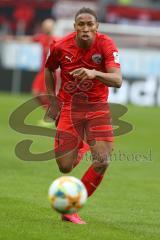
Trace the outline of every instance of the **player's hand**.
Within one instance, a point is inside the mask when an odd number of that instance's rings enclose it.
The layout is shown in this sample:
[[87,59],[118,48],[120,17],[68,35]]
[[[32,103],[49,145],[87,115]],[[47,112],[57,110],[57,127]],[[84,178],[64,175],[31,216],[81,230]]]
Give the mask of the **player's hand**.
[[83,80],[90,79],[94,79],[96,78],[96,74],[94,73],[96,73],[95,69],[90,70],[90,69],[83,68],[80,68],[76,69],[70,72],[70,76],[71,74],[75,79],[76,80]]

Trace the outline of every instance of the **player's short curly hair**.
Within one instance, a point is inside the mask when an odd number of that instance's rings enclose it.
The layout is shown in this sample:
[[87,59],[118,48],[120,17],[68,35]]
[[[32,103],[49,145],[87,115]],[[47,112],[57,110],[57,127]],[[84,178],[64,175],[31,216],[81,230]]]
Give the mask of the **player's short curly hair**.
[[75,15],[75,20],[76,22],[76,18],[81,14],[85,14],[83,13],[89,14],[95,17],[95,20],[98,21],[98,19],[97,15],[95,11],[89,8],[84,7],[80,9],[79,9],[77,13]]

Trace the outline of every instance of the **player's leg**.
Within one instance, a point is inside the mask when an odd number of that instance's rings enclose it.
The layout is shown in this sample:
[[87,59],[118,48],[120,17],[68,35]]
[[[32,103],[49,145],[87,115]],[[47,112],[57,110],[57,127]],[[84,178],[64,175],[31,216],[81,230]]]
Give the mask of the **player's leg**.
[[80,146],[79,144],[77,151],[78,151],[77,156],[77,158],[75,162],[73,167],[76,167],[83,159],[85,155],[90,149],[89,145],[88,145],[84,140]]
[[[69,116],[70,113],[67,111],[62,109],[61,112],[57,127],[57,132],[55,142],[55,151],[56,159],[59,169],[62,173],[68,173],[77,165],[77,161],[78,151],[84,146],[81,138],[77,132],[76,132],[71,120]],[[77,213],[72,213],[74,214],[62,214],[62,220],[71,222],[75,224],[85,224],[85,222],[81,219]],[[83,135],[83,126],[80,128],[82,129],[81,136]],[[85,147],[85,152],[86,150],[86,145]]]
[[[88,115],[88,120],[86,126],[86,130],[87,142],[89,143],[93,161],[91,165],[82,178],[82,182],[84,183],[86,187],[88,192],[88,196],[90,196],[96,189],[100,183],[109,164],[109,157],[113,149],[113,131],[112,127],[110,114],[107,103],[106,105],[98,106],[101,109],[95,112],[89,112]],[[96,105],[95,108],[96,110]]]
[[[79,146],[75,146],[75,143],[79,141],[73,135],[66,137],[67,133],[58,133],[58,131],[57,131],[55,143],[55,147],[56,151],[55,150],[56,160],[58,165],[61,172],[65,173],[69,173],[72,169],[78,165],[83,158],[86,152],[88,152],[90,149],[89,145],[86,143],[82,141],[82,142],[77,145]],[[58,143],[62,141],[63,139],[63,144]],[[57,139],[62,139],[60,140]]]
[[56,161],[58,165],[60,172],[64,173],[68,173],[71,172],[74,166],[75,161],[76,162],[78,150],[77,147],[74,147],[74,149],[70,150],[67,149],[67,144],[72,142],[67,139],[64,139],[64,143],[65,149],[63,148],[62,150],[62,148],[58,142],[58,140],[55,140],[55,146],[56,150],[55,153]]
[[55,155],[58,166],[60,171],[64,173],[69,173],[73,168],[76,165],[78,153],[78,149],[82,146],[82,141],[80,137],[75,130],[72,121],[70,117],[70,111],[65,109],[66,108],[62,108],[60,116],[58,122],[56,135],[55,142]]
[[[108,166],[109,162],[109,156],[112,151],[113,147],[113,143],[111,142],[101,141],[97,141],[94,146],[90,146],[91,151],[93,159],[93,163],[84,175],[82,179],[82,181],[87,189],[88,195],[89,196],[94,192],[102,180],[105,172]],[[86,224],[86,222],[81,219],[77,213],[73,213],[75,214],[63,214],[62,216],[62,220],[65,221],[69,221],[76,224]]]
[[88,194],[88,196],[91,196],[94,192],[101,182],[103,178],[105,172],[108,167],[109,163],[109,157],[113,149],[113,144],[112,142],[102,141],[96,141],[96,143],[92,146],[90,146],[92,157],[93,162],[82,178],[82,181],[86,187]]
[[[75,150],[68,154],[61,157],[56,158],[59,168],[62,173],[68,173],[72,170],[75,165],[77,165],[77,160],[78,148],[75,149]],[[62,221],[67,221],[71,222],[75,224],[86,224],[86,222],[82,220],[78,214],[78,213],[74,212],[76,213],[68,214],[62,214],[61,217]]]

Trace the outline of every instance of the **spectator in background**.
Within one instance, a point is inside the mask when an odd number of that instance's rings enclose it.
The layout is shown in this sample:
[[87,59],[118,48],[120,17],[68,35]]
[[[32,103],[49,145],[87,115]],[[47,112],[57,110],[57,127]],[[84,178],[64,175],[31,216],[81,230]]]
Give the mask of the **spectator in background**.
[[[49,101],[48,103],[48,99],[45,95],[46,93],[46,89],[44,79],[44,67],[50,44],[59,39],[54,36],[53,37],[54,27],[55,23],[53,19],[46,19],[42,22],[41,27],[41,32],[33,36],[18,36],[15,38],[19,41],[28,43],[35,42],[39,43],[42,47],[42,55],[41,66],[40,70],[35,77],[32,84],[32,93],[37,99],[40,105],[46,108],[48,107]],[[45,120],[41,120],[38,122],[40,126],[41,125],[46,126],[50,124],[44,121]]]
[[53,37],[54,27],[55,23],[53,19],[47,18],[49,19],[45,19],[41,24],[41,28],[40,33],[36,34],[32,36],[28,35],[20,35],[16,36],[10,35],[4,35],[0,37],[0,40],[7,41],[15,40],[18,42],[29,43],[36,42],[40,44],[42,48],[42,54],[41,65],[40,69],[35,78],[33,81],[32,88],[32,92],[34,96],[39,96],[38,98],[40,105],[47,105],[47,99],[41,98],[40,94],[46,94],[46,89],[44,81],[44,67],[50,44],[55,41],[59,39],[54,36]]
[[[40,70],[37,74],[33,82],[32,87],[32,92],[34,96],[35,96],[46,93],[46,89],[44,81],[44,67],[46,59],[50,44],[54,41],[56,41],[56,39],[53,35],[54,25],[54,21],[51,19],[47,19],[43,21],[41,27],[41,33],[34,35],[36,36],[31,37],[27,37],[27,39],[31,41],[40,43],[42,47],[42,61]],[[48,102],[46,102],[39,97],[40,102],[41,104],[45,104]]]
[[[37,96],[37,98],[41,106],[47,107],[49,103],[47,97],[43,96],[40,95],[42,94],[46,94],[46,89],[44,79],[44,67],[50,44],[54,41],[58,40],[57,39],[54,35],[53,37],[54,26],[55,22],[51,19],[47,19],[43,21],[41,27],[41,33],[38,34],[32,37],[31,36],[31,41],[40,43],[42,47],[42,62],[40,70],[37,74],[33,82],[32,87],[32,92],[34,96]],[[42,125],[46,125],[46,123],[42,120],[40,120],[39,124]]]

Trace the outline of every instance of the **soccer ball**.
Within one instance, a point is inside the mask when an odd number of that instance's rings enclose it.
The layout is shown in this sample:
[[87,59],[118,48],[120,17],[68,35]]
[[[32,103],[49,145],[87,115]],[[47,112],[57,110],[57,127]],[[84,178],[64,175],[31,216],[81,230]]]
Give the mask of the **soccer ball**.
[[53,209],[61,213],[73,213],[79,210],[85,203],[87,199],[87,192],[85,187],[83,183],[78,179],[74,177],[70,176],[64,176],[55,180],[51,185],[49,189],[48,196],[49,194],[49,200]]

